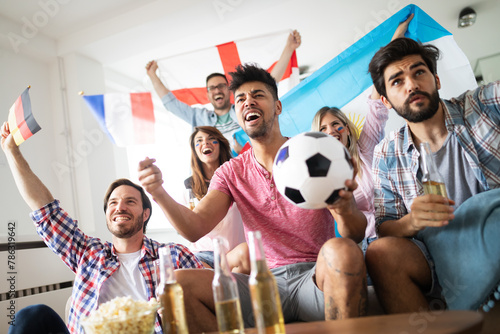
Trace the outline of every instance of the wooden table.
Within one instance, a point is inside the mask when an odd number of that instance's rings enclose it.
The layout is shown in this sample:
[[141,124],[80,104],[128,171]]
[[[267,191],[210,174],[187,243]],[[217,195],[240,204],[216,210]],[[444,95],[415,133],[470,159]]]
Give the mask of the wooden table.
[[[375,316],[333,321],[323,321],[303,323],[294,323],[286,325],[286,334],[293,334],[304,333],[311,334],[323,334],[327,333],[342,334],[387,334],[391,333],[398,334],[468,334],[479,333],[482,327],[483,315],[477,312],[469,311],[440,311],[431,313],[417,313],[413,314],[409,313],[403,314]],[[256,333],[256,329],[246,329],[245,333],[252,334]]]

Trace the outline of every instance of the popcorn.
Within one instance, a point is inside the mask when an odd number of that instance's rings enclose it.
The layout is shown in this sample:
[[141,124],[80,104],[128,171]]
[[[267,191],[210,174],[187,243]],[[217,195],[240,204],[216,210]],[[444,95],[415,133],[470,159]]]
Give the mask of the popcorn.
[[127,334],[131,333],[136,334],[150,334],[154,333],[155,322],[157,311],[159,304],[154,298],[148,302],[144,301],[136,301],[129,297],[117,297],[108,302],[101,304],[97,310],[91,312],[89,316],[81,320],[80,323],[85,330],[85,334]]

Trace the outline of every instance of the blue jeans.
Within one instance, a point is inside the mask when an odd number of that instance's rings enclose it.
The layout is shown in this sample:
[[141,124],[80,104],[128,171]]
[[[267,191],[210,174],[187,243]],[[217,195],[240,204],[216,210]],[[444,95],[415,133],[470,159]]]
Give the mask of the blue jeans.
[[8,334],[69,334],[69,331],[63,320],[54,310],[47,306],[42,304],[37,304],[26,307],[20,310],[15,317],[15,323],[9,327]]
[[207,264],[212,268],[214,268],[214,252],[212,251],[202,251],[194,253],[198,260]]

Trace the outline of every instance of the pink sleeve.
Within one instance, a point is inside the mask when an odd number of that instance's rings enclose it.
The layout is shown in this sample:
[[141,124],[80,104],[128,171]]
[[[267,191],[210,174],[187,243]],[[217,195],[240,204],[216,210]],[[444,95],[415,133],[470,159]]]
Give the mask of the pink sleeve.
[[368,97],[367,101],[369,108],[358,143],[359,150],[361,158],[366,165],[371,167],[373,158],[374,147],[384,138],[385,134],[384,128],[389,117],[389,110],[384,105],[380,99],[374,100]]

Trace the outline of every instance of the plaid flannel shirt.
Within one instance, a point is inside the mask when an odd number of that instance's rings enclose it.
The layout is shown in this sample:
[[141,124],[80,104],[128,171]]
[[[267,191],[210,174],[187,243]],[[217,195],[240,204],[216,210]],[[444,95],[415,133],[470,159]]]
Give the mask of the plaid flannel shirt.
[[[88,315],[98,307],[99,292],[105,280],[113,274],[119,267],[118,255],[111,242],[103,242],[99,239],[88,236],[77,227],[77,221],[72,219],[59,205],[59,200],[54,201],[31,213],[31,217],[35,224],[38,233],[50,249],[59,256],[68,267],[76,274],[73,288],[68,327],[71,333],[84,333],[79,323],[79,319]],[[158,259],[158,249],[162,247],[169,247],[175,268],[203,268],[203,266],[191,252],[184,246],[172,243],[166,244],[159,243],[144,236],[139,265],[139,269],[145,280],[148,298],[155,298],[156,281],[153,277],[153,261]],[[156,333],[161,333],[161,327],[157,320],[155,328]]]
[[[493,189],[500,187],[500,80],[467,92],[456,98],[449,100],[442,100],[444,107],[445,124],[448,132],[455,136],[465,155],[477,179],[485,190]],[[417,174],[419,170],[419,153],[413,142],[409,128],[407,124],[399,130],[393,133],[375,148],[373,166],[373,171],[375,194],[375,214],[377,229],[384,221],[400,219],[411,211],[410,208],[415,197],[423,195],[423,187]]]

